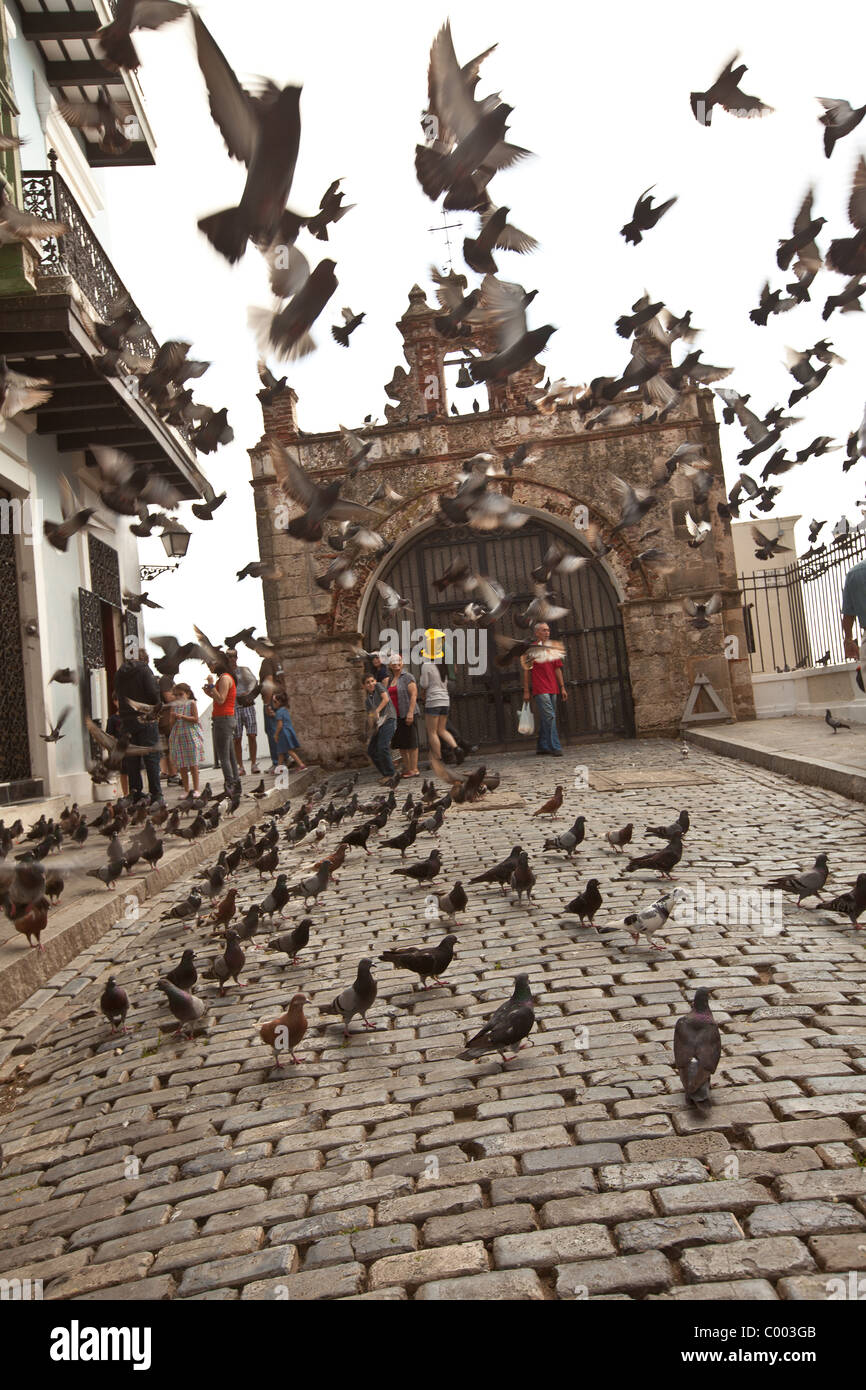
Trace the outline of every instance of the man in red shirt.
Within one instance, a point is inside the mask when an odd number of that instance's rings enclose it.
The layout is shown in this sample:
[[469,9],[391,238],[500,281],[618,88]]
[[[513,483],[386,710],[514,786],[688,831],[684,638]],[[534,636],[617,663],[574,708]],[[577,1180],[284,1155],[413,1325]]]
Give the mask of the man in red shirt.
[[[567,702],[568,696],[562,677],[563,660],[559,656],[551,660],[536,660],[528,654],[520,659],[524,671],[523,686],[523,698],[526,703],[533,697],[538,710],[540,723],[537,742],[537,755],[563,756],[556,723],[556,707],[557,695]],[[551,646],[549,624],[540,621],[534,628],[535,644],[543,648]]]

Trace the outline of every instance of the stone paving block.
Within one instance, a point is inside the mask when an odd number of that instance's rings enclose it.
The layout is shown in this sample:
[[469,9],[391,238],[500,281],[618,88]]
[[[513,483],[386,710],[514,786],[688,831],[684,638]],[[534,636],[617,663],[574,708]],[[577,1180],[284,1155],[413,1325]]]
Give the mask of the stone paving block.
[[244,1285],[240,1299],[264,1301],[271,1299],[289,1302],[327,1300],[348,1298],[358,1293],[363,1285],[365,1277],[365,1267],[359,1263],[348,1263],[319,1270],[298,1273],[290,1272],[280,1279],[255,1280]]
[[421,1222],[432,1216],[444,1217],[459,1213],[472,1211],[483,1206],[483,1194],[479,1184],[468,1184],[462,1187],[448,1188],[434,1188],[406,1196],[380,1201],[377,1210],[377,1220],[381,1223],[408,1221]]
[[500,1207],[492,1207],[456,1215],[432,1217],[424,1223],[421,1233],[422,1243],[426,1246],[440,1246],[455,1243],[462,1239],[488,1241],[498,1236],[535,1229],[536,1220],[533,1208],[525,1204],[507,1204]]
[[546,1227],[578,1225],[588,1222],[615,1223],[652,1217],[655,1212],[651,1193],[643,1189],[633,1189],[623,1192],[611,1192],[557,1199],[546,1202],[541,1208],[539,1215],[541,1227]]
[[535,1270],[525,1269],[494,1272],[455,1279],[433,1281],[418,1288],[414,1296],[417,1301],[538,1301],[545,1298],[544,1289]]
[[764,1279],[751,1279],[745,1278],[732,1281],[712,1282],[697,1285],[681,1286],[670,1289],[665,1293],[658,1296],[660,1300],[670,1299],[678,1301],[710,1301],[715,1302],[738,1301],[776,1301],[779,1296],[770,1282]]
[[814,1235],[809,1240],[809,1246],[819,1266],[824,1269],[832,1271],[849,1271],[866,1270],[866,1241],[862,1234]]
[[706,1168],[697,1159],[688,1158],[684,1159],[665,1159],[654,1162],[624,1163],[617,1166],[607,1165],[601,1167],[598,1174],[600,1188],[607,1191],[625,1190],[630,1188],[641,1187],[654,1189],[666,1185],[680,1185],[686,1183],[703,1183],[708,1181],[709,1175]]
[[204,1263],[185,1269],[178,1291],[179,1297],[186,1297],[228,1286],[242,1286],[241,1298],[245,1297],[249,1288],[254,1288],[260,1281],[284,1277],[288,1279],[294,1277],[298,1264],[298,1253],[296,1248],[288,1243],[280,1246],[251,1253]]
[[177,1288],[177,1281],[171,1274],[157,1277],[139,1279],[124,1283],[112,1285],[107,1289],[100,1289],[76,1295],[72,1301],[95,1301],[104,1302],[109,1298],[112,1302],[119,1301],[137,1302],[142,1301],[164,1301],[173,1297]]
[[556,1294],[561,1299],[581,1299],[607,1293],[625,1293],[640,1296],[666,1289],[674,1283],[674,1269],[669,1260],[660,1251],[636,1255],[627,1255],[556,1266]]
[[803,1236],[828,1234],[838,1232],[861,1231],[866,1229],[866,1218],[853,1207],[841,1202],[813,1202],[805,1201],[777,1203],[771,1206],[755,1208],[745,1222],[748,1235],[754,1237],[781,1235],[794,1235]]
[[274,1226],[269,1232],[268,1239],[271,1244],[291,1243],[302,1246],[335,1234],[346,1234],[372,1227],[374,1223],[373,1210],[366,1205],[351,1208],[332,1210]]
[[536,1204],[562,1197],[571,1197],[597,1191],[597,1182],[591,1169],[567,1169],[543,1173],[498,1179],[491,1182],[490,1195],[493,1206],[513,1201],[529,1201]]
[[598,1224],[584,1224],[503,1236],[494,1239],[492,1248],[493,1262],[497,1269],[547,1269],[561,1263],[598,1258],[616,1254],[616,1248],[605,1226]]
[[801,1200],[851,1198],[866,1196],[866,1168],[855,1170],[835,1170],[813,1171],[780,1176],[773,1182],[773,1188],[779,1200],[784,1202]]
[[413,1289],[422,1284],[444,1279],[453,1279],[487,1272],[489,1268],[488,1255],[481,1240],[457,1245],[441,1246],[410,1254],[390,1256],[375,1262],[369,1267],[368,1276],[371,1290],[397,1284]]
[[663,1187],[654,1192],[654,1197],[660,1211],[665,1215],[680,1215],[706,1211],[729,1211],[739,1215],[774,1200],[772,1192],[757,1181],[748,1179],[723,1180],[701,1184],[687,1184]]
[[676,1254],[695,1245],[725,1243],[744,1239],[744,1232],[739,1223],[728,1210],[713,1212],[702,1212],[691,1215],[662,1217],[655,1219],[624,1222],[614,1227],[614,1234],[619,1250],[626,1254],[657,1250],[667,1251]]
[[226,1258],[247,1254],[257,1249],[262,1245],[265,1233],[263,1227],[249,1227],[235,1232],[182,1240],[164,1247],[157,1255],[153,1270],[154,1274],[177,1271],[199,1264],[203,1264],[216,1257]]
[[154,1256],[147,1252],[140,1252],[123,1258],[69,1271],[48,1283],[44,1290],[44,1297],[49,1300],[60,1299],[70,1299],[82,1294],[100,1291],[107,1297],[106,1291],[117,1285],[144,1278],[153,1264]]
[[852,1298],[863,1299],[866,1294],[866,1279],[846,1276],[826,1273],[787,1277],[780,1279],[777,1285],[780,1297],[790,1301],[838,1301]]
[[679,1266],[686,1283],[697,1283],[757,1276],[772,1280],[793,1274],[812,1272],[815,1266],[807,1248],[801,1241],[793,1237],[770,1237],[761,1239],[748,1239],[734,1244],[694,1247],[684,1252]]

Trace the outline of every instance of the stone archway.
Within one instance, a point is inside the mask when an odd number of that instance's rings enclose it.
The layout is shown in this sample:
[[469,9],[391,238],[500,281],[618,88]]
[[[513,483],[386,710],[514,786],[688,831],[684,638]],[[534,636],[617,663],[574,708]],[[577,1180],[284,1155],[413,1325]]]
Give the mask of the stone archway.
[[[398,634],[408,657],[413,632],[430,626],[455,631],[454,658],[451,668],[453,717],[467,740],[489,747],[517,743],[517,716],[522,699],[519,663],[499,668],[493,635],[461,628],[454,620],[464,601],[458,588],[437,592],[432,581],[441,575],[451,560],[464,557],[477,572],[494,575],[516,599],[514,611],[519,612],[532,597],[532,574],[554,537],[565,541],[570,549],[587,556],[587,565],[569,575],[558,576],[552,586],[569,612],[552,630],[565,647],[565,677],[570,699],[561,712],[561,732],[568,738],[634,735],[634,725],[624,630],[620,611],[621,584],[604,562],[591,559],[589,549],[566,519],[534,507],[526,526],[511,532],[476,532],[467,527],[441,527],[431,518],[418,524],[372,571],[363,592],[357,622],[367,650],[378,648],[389,628]],[[411,604],[412,611],[396,623],[379,604],[376,582],[384,578]],[[504,636],[526,637],[510,613],[494,629]]]

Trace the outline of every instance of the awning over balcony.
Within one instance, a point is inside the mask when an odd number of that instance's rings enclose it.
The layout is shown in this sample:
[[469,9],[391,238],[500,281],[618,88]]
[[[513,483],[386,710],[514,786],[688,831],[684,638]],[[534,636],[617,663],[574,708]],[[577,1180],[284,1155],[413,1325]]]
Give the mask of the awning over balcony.
[[37,45],[44,62],[46,80],[58,99],[73,102],[84,100],[96,101],[101,89],[106,89],[116,103],[132,103],[137,128],[130,147],[121,154],[108,154],[101,148],[92,131],[82,131],[87,158],[92,167],[140,166],[154,164],[154,142],[144,108],[141,90],[134,74],[114,71],[101,61],[93,36],[116,13],[116,0],[16,0],[23,36]]
[[[61,177],[51,170],[23,173],[24,206],[34,213],[63,221],[69,230],[63,238],[42,243],[42,260],[35,270],[37,293],[4,295],[0,301],[0,352],[15,370],[52,381],[53,397],[35,412],[38,433],[55,435],[59,452],[81,451],[93,444],[118,447],[138,461],[150,463],[175,485],[186,500],[202,496],[206,480],[183,433],[163,421],[144,397],[139,397],[137,377],[108,375],[98,369],[101,350],[92,330],[95,319],[109,320],[111,305],[128,292]],[[142,356],[154,356],[159,345],[151,333],[136,346]]]

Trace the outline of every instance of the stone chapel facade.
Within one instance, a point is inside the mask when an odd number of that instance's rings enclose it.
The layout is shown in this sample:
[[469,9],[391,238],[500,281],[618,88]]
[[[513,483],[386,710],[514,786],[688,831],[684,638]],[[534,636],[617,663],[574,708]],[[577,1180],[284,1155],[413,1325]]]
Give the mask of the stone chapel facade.
[[[288,386],[263,408],[265,435],[250,452],[261,559],[280,568],[282,579],[263,582],[268,633],[280,650],[295,725],[306,757],[331,767],[360,762],[365,746],[361,666],[350,659],[361,647],[371,651],[395,619],[383,611],[374,581],[382,577],[412,601],[412,629],[449,626],[447,619],[467,601],[457,590],[438,593],[431,582],[459,552],[527,600],[533,592],[530,571],[556,536],[575,552],[590,555],[583,530],[587,517],[599,525],[611,551],[570,576],[554,576],[551,585],[570,614],[552,633],[565,641],[570,700],[560,720],[566,741],[610,735],[671,736],[677,734],[695,676],[705,674],[733,719],[754,718],[754,702],[730,528],[715,512],[725,486],[711,392],[690,389],[664,421],[588,429],[577,408],[559,406],[550,415],[537,412],[532,399],[544,372],[537,362],[488,389],[488,410],[453,416],[446,388],[446,363],[459,359],[465,346],[487,352],[494,347],[482,330],[456,343],[440,336],[433,324],[437,311],[416,285],[399,324],[406,362],[387,385],[386,423],[359,431],[376,442],[365,470],[343,484],[342,495],[367,502],[380,482],[404,499],[380,504],[388,515],[377,527],[391,548],[361,563],[357,588],[327,591],[315,585],[334,552],[295,541],[274,520],[286,510],[269,455],[272,439],[296,451],[303,467],[322,483],[346,475],[346,450],[338,431],[307,435],[298,429],[296,393]],[[442,526],[437,522],[439,493],[451,493],[459,465],[480,451],[504,457],[522,443],[541,453],[538,461],[490,484],[532,511],[527,526],[505,536]],[[456,672],[453,718],[470,740],[490,749],[515,742],[520,679],[517,667],[499,669],[491,649],[485,673]],[[650,486],[652,462],[667,459],[681,442],[702,442],[717,483],[703,509],[695,509],[691,480],[678,469],[641,526],[612,534],[620,510],[613,474],[637,486]],[[715,591],[722,595],[722,610],[700,631],[689,623],[681,605],[686,595],[702,601]],[[677,567],[668,575],[632,562],[648,544],[672,555]],[[688,509],[711,520],[712,533],[700,548],[690,548],[684,518]],[[656,527],[659,533],[641,544],[638,538]],[[508,622],[502,630],[524,636]]]

